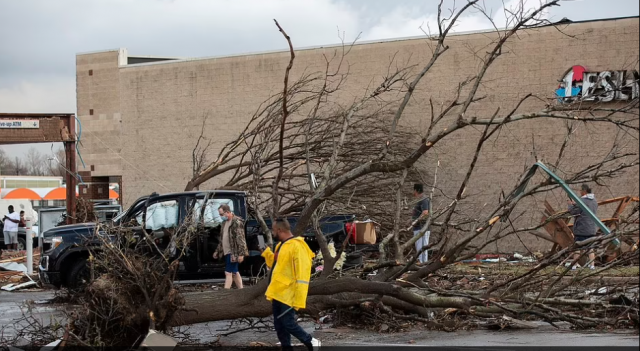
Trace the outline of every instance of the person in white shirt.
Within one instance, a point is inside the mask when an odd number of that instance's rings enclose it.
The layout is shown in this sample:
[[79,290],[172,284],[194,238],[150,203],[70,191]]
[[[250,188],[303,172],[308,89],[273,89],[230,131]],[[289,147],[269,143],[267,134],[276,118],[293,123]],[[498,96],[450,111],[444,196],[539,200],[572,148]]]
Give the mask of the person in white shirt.
[[4,243],[8,250],[17,250],[18,244],[18,229],[20,221],[20,215],[14,211],[14,208],[11,204],[8,208],[9,214],[4,216],[3,219],[4,225],[3,229],[4,239]]

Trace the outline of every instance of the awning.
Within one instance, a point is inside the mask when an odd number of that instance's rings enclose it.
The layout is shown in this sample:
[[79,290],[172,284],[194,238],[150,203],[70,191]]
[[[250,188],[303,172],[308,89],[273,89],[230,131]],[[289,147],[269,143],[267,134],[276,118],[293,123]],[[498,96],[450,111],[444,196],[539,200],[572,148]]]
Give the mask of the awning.
[[115,191],[112,189],[110,189],[109,192],[109,199],[110,199],[114,200],[119,198],[119,194]]
[[[66,194],[67,188],[63,187],[61,187],[53,190],[48,193],[44,198],[44,200],[66,200]],[[76,191],[76,196],[77,198],[78,194]]]
[[11,191],[6,194],[3,198],[4,199],[14,199],[19,200],[17,199],[26,200],[40,200],[43,198],[31,189],[23,188],[19,188]]

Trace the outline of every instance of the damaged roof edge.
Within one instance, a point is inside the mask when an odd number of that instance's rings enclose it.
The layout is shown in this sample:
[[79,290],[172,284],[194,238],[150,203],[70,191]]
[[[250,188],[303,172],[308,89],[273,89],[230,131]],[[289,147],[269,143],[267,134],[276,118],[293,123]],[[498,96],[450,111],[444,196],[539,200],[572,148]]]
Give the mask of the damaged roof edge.
[[99,50],[83,52],[76,53],[76,56],[89,55],[97,54],[101,53],[114,52],[118,52],[123,49],[121,48],[118,48],[114,49]]
[[[121,61],[119,67],[122,68],[166,64],[179,63],[239,57],[283,53],[288,52],[288,49],[280,49],[276,50],[270,50],[258,52],[250,52],[234,54],[187,58],[178,58],[137,55],[127,56],[133,58],[139,58],[158,59],[158,61],[147,62],[143,62],[132,64],[125,64]],[[575,21],[565,18],[561,20],[538,27],[536,28],[542,28],[555,25],[569,25],[586,23],[614,21],[640,18],[640,16],[628,16],[624,17],[617,17]],[[362,45],[403,41],[416,40],[428,38],[433,36],[423,36],[416,36],[369,40],[356,42],[354,45]],[[344,44],[329,44],[315,46],[294,48],[297,51],[303,51],[341,47]],[[449,34],[449,36],[460,36],[495,32],[495,29],[481,29],[483,30],[467,31]],[[114,50],[108,50],[84,53],[77,55],[82,55],[123,50],[127,49],[116,49]],[[499,30],[506,30],[506,28],[502,28]]]
[[[121,65],[120,68],[136,67],[153,65],[199,61],[220,59],[272,54],[283,53],[288,53],[289,49],[278,49],[276,50],[271,50],[222,55],[221,55],[176,59],[177,60],[141,63],[133,65]],[[355,42],[355,46],[371,44],[392,42],[424,39],[429,37],[422,35],[424,36],[417,36],[383,39],[379,39]],[[304,51],[333,48],[341,47],[344,44],[329,44],[323,45],[293,48],[298,52]],[[465,35],[487,33],[495,31],[495,29],[487,29],[483,30],[471,31],[453,33],[448,36],[461,36]]]
[[0,112],[0,117],[4,117],[8,118],[10,117],[23,118],[27,118],[50,117],[62,117],[73,116],[76,114],[74,113],[26,113],[22,112],[18,113],[10,113]]

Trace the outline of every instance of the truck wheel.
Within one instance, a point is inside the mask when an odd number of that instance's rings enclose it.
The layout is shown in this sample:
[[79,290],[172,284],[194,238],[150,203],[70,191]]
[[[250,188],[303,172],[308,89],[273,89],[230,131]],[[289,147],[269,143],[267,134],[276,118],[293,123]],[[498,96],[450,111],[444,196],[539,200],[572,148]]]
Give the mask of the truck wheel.
[[67,284],[70,289],[80,289],[84,287],[88,283],[90,279],[90,270],[86,258],[82,258],[77,261],[72,265],[67,278]]
[[20,251],[26,250],[26,239],[21,237],[19,237],[18,240],[17,249]]

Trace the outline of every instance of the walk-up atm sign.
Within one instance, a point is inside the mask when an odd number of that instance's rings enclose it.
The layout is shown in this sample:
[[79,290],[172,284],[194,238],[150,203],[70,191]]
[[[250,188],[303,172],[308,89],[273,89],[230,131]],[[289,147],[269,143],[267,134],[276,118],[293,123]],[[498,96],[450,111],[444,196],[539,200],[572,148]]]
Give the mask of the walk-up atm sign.
[[4,119],[0,119],[0,129],[39,129],[39,120],[18,120]]

